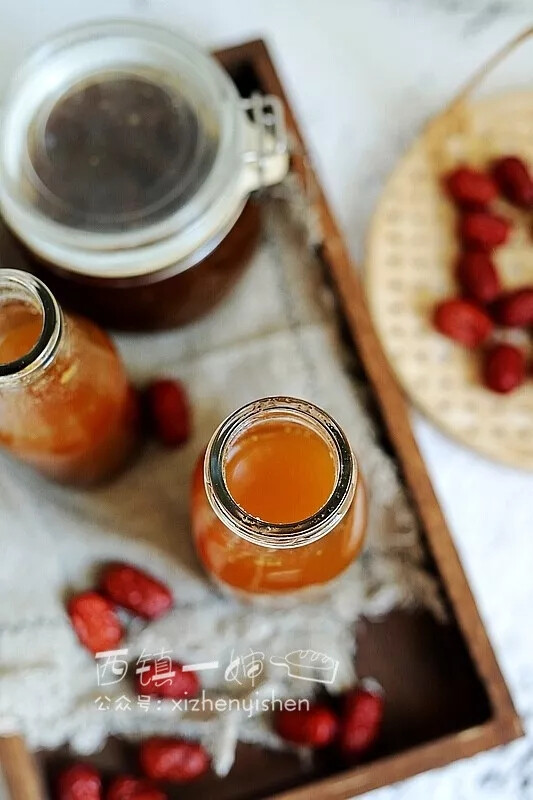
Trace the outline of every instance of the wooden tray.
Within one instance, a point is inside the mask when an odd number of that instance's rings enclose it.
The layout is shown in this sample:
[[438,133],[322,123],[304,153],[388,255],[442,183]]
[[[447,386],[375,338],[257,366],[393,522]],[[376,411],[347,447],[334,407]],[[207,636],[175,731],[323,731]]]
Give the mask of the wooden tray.
[[[340,318],[373,392],[375,417],[381,427],[384,445],[393,454],[419,514],[430,563],[441,581],[443,593],[449,605],[450,624],[442,626],[427,613],[394,612],[378,623],[360,622],[357,662],[359,676],[374,675],[386,688],[387,706],[383,735],[370,760],[348,770],[329,755],[319,755],[312,765],[303,765],[294,755],[276,753],[248,745],[239,745],[235,766],[226,779],[209,776],[187,787],[168,788],[170,797],[182,800],[256,800],[269,797],[279,800],[307,800],[311,795],[326,800],[348,798],[512,740],[522,734],[521,726],[493,653],[410,428],[406,402],[391,373],[371,323],[362,288],[322,191],[317,185],[314,202],[324,231],[324,243],[319,250],[326,278],[337,294]],[[264,42],[256,41],[216,53],[245,96],[258,89],[285,99],[289,129],[303,151],[303,141]],[[60,764],[69,758],[67,752],[38,754],[36,768],[21,739],[0,739],[0,759],[13,800],[37,800],[45,796],[45,785]],[[97,756],[87,759],[109,773],[133,769],[132,747],[115,739]],[[298,157],[292,167],[304,179],[305,167]]]

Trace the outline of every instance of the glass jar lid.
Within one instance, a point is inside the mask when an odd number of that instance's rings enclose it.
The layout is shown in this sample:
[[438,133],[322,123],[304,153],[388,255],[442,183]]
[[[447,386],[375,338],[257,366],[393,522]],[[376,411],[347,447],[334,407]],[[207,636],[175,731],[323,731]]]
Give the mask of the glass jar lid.
[[200,190],[213,166],[219,144],[219,122],[212,110],[187,97],[182,88],[171,81],[168,73],[151,75],[151,68],[128,69],[98,72],[82,79],[55,99],[41,103],[27,130],[27,148],[20,164],[21,190],[26,202],[45,216],[66,226],[88,232],[116,232],[140,230],[176,213]]
[[[230,78],[214,59],[173,31],[134,22],[108,21],[71,30],[40,46],[15,74],[5,103],[0,142],[0,202],[7,221],[32,249],[59,266],[94,275],[134,275],[157,269],[199,250],[234,222],[253,183],[245,176],[251,124]],[[146,248],[135,259],[131,252],[133,248]],[[108,257],[106,264],[100,262],[102,250]]]

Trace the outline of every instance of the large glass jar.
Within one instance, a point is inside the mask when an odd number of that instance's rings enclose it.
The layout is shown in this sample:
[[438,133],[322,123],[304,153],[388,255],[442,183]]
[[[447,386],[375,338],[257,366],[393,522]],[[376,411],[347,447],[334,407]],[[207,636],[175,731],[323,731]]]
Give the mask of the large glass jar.
[[50,478],[70,484],[92,484],[107,479],[125,464],[137,440],[138,415],[135,396],[118,355],[108,336],[92,323],[82,318],[63,315],[54,297],[45,285],[33,276],[17,270],[0,270],[0,445]]
[[366,494],[359,470],[344,432],[327,413],[309,402],[288,397],[271,397],[254,402],[236,411],[218,428],[198,463],[193,477],[191,515],[194,540],[200,560],[218,586],[244,599],[269,599],[302,594],[310,598],[319,597],[330,582],[342,573],[356,557],[362,547],[366,525]]
[[177,33],[143,23],[108,21],[73,29],[40,46],[15,73],[4,103],[0,135],[0,209],[9,227],[34,258],[38,272],[65,303],[111,327],[139,330],[183,324],[207,311],[229,291],[244,268],[259,232],[258,210],[247,201],[254,190],[280,181],[287,172],[288,158],[282,107],[277,98],[256,96],[244,101],[219,63]]

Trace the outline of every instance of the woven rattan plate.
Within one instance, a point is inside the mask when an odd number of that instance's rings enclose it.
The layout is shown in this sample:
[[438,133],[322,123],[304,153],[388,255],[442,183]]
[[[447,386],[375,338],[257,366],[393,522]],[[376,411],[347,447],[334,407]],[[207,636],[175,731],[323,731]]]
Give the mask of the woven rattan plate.
[[[431,325],[432,311],[437,301],[458,294],[454,278],[454,265],[458,249],[456,237],[456,212],[442,190],[440,176],[448,169],[463,161],[481,167],[498,154],[518,154],[533,166],[533,91],[524,90],[492,96],[472,102],[462,100],[430,124],[399,163],[389,180],[379,204],[370,231],[366,267],[367,293],[376,328],[398,379],[415,404],[439,426],[459,441],[485,455],[520,468],[533,469],[533,374],[513,395],[497,395],[484,388],[480,378],[481,354],[470,352],[437,333]],[[504,286],[510,288],[533,282],[533,219],[503,203],[495,209],[513,220],[514,227],[510,242],[494,254]],[[501,338],[516,339],[531,350],[527,334],[512,331],[501,334]]]

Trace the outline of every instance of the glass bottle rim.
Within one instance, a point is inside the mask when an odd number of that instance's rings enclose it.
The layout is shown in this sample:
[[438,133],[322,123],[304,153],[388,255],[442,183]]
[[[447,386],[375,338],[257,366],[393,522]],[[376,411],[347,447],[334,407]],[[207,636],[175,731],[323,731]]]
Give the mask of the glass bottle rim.
[[[224,420],[214,433],[208,445],[204,460],[204,481],[207,497],[214,512],[225,526],[246,541],[264,547],[278,549],[289,549],[304,546],[316,541],[326,535],[340,523],[352,504],[358,479],[358,466],[345,433],[335,420],[323,409],[309,401],[287,396],[274,396],[260,399],[241,407]],[[325,438],[331,449],[336,462],[336,480],[330,496],[324,505],[311,516],[293,523],[273,524],[251,515],[234,500],[228,488],[225,478],[225,463],[230,447],[241,433],[260,421],[277,418],[311,426]]]
[[37,309],[42,317],[42,328],[38,339],[32,348],[25,354],[19,358],[9,362],[0,363],[0,386],[11,384],[29,377],[39,370],[47,366],[55,356],[61,340],[64,324],[62,312],[54,296],[45,284],[39,279],[29,273],[20,270],[10,269],[0,269],[0,305],[4,294],[27,303]]

